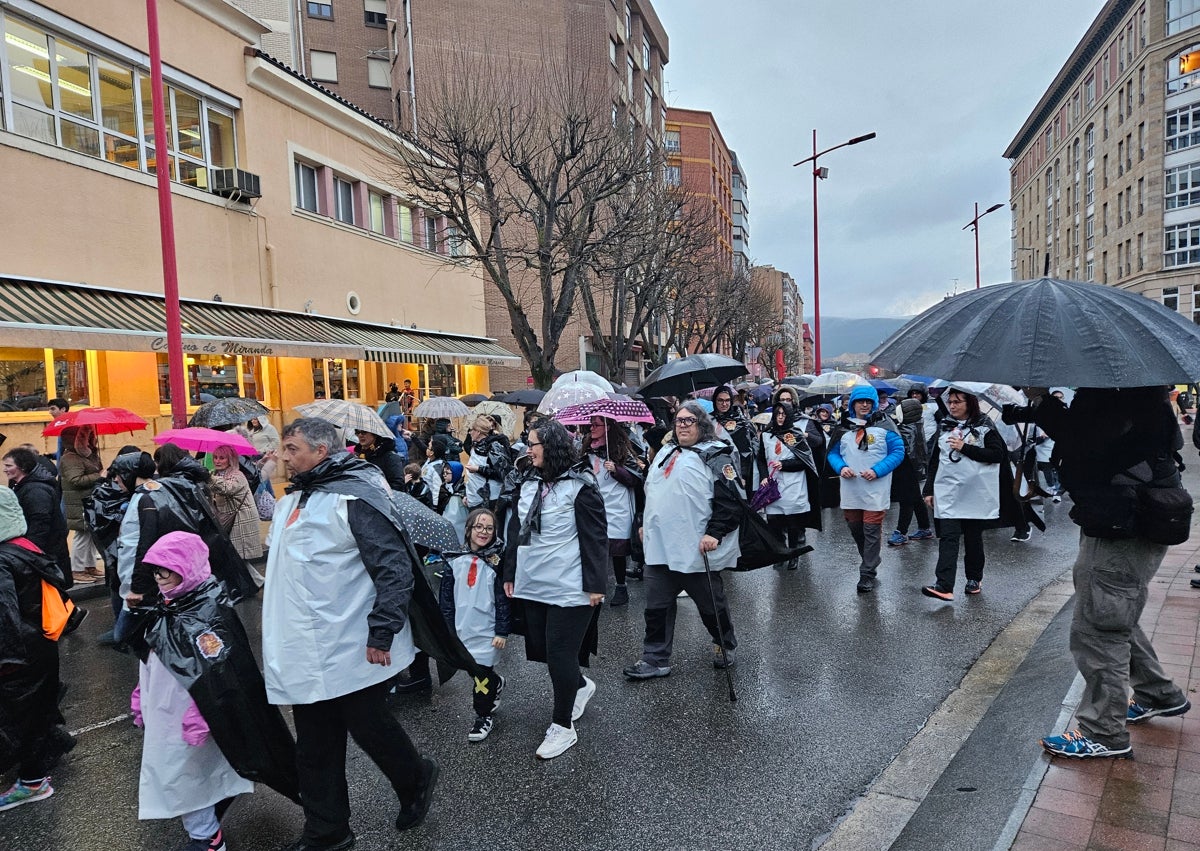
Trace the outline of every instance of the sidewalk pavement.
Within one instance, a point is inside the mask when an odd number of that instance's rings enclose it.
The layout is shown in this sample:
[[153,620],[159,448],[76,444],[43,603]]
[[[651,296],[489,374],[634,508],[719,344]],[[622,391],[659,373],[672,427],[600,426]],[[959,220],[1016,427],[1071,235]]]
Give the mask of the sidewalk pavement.
[[[1076,759],[1046,756],[1047,767],[1036,795],[1011,847],[1013,851],[1200,851],[1200,675],[1200,659],[1197,654],[1197,636],[1200,625],[1200,590],[1190,588],[1189,581],[1200,576],[1192,569],[1200,560],[1200,537],[1193,528],[1192,540],[1170,550],[1149,589],[1149,599],[1140,623],[1152,641],[1165,670],[1187,694],[1195,706],[1189,714],[1174,718],[1158,718],[1130,727],[1134,759]],[[1073,717],[1064,729],[1075,729]],[[1046,730],[1048,736],[1063,730]]]

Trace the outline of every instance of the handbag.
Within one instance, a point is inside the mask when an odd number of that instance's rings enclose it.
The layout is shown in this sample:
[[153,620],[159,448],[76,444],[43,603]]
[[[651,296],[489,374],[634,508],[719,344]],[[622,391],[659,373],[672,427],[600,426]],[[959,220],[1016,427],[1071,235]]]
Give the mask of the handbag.
[[1138,487],[1135,514],[1139,536],[1157,544],[1174,545],[1185,543],[1189,538],[1194,505],[1190,493],[1184,488],[1175,486],[1159,487],[1148,484]]
[[265,521],[269,521],[273,519],[276,503],[276,498],[273,492],[270,488],[265,488],[255,493],[255,501],[257,508],[259,519]]
[[73,601],[48,582],[41,579],[42,589],[42,628],[44,636],[49,640],[56,641],[61,637],[75,608]]
[[766,483],[759,487],[753,494],[750,504],[750,508],[756,512],[763,510],[769,505],[777,501],[782,497],[777,479],[773,475],[767,479]]

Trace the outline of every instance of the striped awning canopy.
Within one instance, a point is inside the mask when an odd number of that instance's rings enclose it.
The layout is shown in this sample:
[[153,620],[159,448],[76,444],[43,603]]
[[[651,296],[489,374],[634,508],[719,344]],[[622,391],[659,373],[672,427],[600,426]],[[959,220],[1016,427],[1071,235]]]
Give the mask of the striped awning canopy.
[[[488,338],[387,326],[253,306],[181,299],[180,304],[185,352],[286,357],[333,357],[397,363],[508,365],[521,360]],[[164,297],[159,295],[23,278],[0,276],[0,328],[20,333],[9,338],[15,344],[36,347],[139,351],[166,351]]]

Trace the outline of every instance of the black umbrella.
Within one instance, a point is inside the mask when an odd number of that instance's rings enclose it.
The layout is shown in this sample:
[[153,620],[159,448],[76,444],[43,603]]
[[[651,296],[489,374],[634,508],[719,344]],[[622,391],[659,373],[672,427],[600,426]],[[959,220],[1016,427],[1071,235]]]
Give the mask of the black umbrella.
[[691,355],[668,362],[651,373],[637,391],[642,397],[683,396],[700,389],[718,386],[748,373],[745,364],[723,355],[708,353]]
[[414,543],[436,552],[455,552],[461,550],[463,542],[459,540],[453,523],[408,494],[403,492],[391,491],[392,500],[411,539]]
[[949,376],[961,380],[1024,386],[1130,387],[1184,383],[1200,377],[1200,328],[1177,313],[1139,294],[1098,284],[1044,278],[992,286],[946,299],[897,330],[871,354],[870,362],[893,371]]
[[205,403],[197,409],[188,423],[189,426],[209,428],[242,424],[253,418],[269,415],[269,410],[257,400],[238,397],[228,397]]
[[507,404],[529,407],[536,407],[540,404],[547,391],[531,388],[526,389],[518,390],[508,394],[501,400]]

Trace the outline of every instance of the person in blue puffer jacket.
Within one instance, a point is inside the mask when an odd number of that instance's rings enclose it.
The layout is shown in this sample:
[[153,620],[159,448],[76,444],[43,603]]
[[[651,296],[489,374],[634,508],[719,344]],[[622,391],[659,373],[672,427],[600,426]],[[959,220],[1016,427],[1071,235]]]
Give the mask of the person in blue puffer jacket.
[[841,479],[841,509],[861,556],[857,592],[866,593],[875,590],[881,549],[883,521],[890,504],[891,474],[905,458],[904,445],[893,420],[878,410],[878,395],[876,389],[866,384],[855,387],[850,394],[848,411],[832,435],[827,457],[830,467]]

